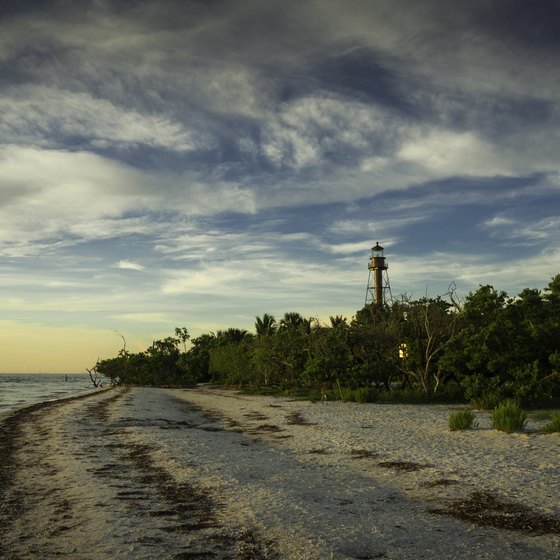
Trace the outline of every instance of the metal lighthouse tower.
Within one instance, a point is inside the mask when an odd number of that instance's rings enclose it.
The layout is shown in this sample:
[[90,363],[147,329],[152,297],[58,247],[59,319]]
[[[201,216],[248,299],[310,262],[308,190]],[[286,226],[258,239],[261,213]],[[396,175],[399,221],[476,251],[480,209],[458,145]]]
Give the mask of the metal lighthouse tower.
[[373,304],[377,307],[383,307],[391,297],[388,273],[387,272],[388,266],[383,254],[384,248],[377,243],[371,250],[371,255],[368,265],[369,273],[365,301],[365,305]]

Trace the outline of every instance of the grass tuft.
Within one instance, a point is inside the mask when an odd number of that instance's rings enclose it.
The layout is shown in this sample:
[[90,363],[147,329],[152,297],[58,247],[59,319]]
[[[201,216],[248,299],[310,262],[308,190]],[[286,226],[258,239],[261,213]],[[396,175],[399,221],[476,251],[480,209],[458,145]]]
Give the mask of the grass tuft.
[[450,431],[468,430],[479,425],[475,421],[475,415],[469,410],[462,410],[450,414],[448,424]]
[[514,401],[510,400],[506,400],[494,409],[491,415],[491,419],[492,427],[500,431],[511,433],[521,431],[524,429],[527,422],[527,414],[521,410],[518,404]]
[[500,404],[500,398],[497,394],[493,393],[487,393],[480,396],[470,399],[469,403],[474,409],[479,410],[491,410]]
[[560,411],[556,411],[551,414],[550,418],[550,422],[546,425],[539,431],[542,433],[555,433],[560,432]]

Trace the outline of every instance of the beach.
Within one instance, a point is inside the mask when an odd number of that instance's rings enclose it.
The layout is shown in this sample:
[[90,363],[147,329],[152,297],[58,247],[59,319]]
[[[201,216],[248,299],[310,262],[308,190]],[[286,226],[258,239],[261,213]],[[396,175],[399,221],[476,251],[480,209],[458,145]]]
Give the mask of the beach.
[[560,559],[560,434],[538,434],[539,421],[529,422],[526,432],[508,435],[491,429],[488,412],[476,412],[478,427],[466,432],[449,432],[447,425],[449,413],[461,407],[445,405],[388,405],[329,402],[324,404],[285,398],[246,395],[233,391],[203,386],[193,389],[124,387],[33,406],[2,416],[0,428],[0,559],[62,558],[85,559],[113,558],[178,559],[405,559]]

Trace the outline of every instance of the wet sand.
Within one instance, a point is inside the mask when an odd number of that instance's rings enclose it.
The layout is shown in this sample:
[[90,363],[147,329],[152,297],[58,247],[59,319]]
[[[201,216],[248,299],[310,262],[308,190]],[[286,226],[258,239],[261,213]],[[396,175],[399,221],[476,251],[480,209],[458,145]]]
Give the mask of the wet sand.
[[478,413],[478,429],[467,432],[448,432],[447,419],[453,406],[360,405],[349,403],[316,404],[286,399],[246,396],[231,391],[203,388],[192,390],[138,388],[118,389],[83,397],[34,406],[5,417],[0,425],[0,559],[62,558],[231,559],[444,559],[558,559],[560,555],[560,436],[533,433],[539,424],[530,424],[528,433],[507,435],[489,429],[488,413]]

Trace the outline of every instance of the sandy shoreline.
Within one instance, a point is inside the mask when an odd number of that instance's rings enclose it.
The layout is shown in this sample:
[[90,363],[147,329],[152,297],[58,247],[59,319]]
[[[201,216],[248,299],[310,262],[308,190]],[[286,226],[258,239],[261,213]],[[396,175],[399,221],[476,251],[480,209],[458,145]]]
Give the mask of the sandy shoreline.
[[560,557],[560,436],[530,433],[507,435],[489,429],[488,413],[478,413],[478,430],[449,433],[446,422],[452,406],[363,405],[338,403],[319,404],[266,397],[252,397],[215,389],[182,390],[135,388],[114,390],[15,412],[0,423],[0,558],[120,558],[315,559],[420,558],[471,559],[556,559]]

